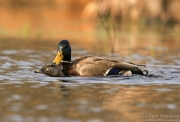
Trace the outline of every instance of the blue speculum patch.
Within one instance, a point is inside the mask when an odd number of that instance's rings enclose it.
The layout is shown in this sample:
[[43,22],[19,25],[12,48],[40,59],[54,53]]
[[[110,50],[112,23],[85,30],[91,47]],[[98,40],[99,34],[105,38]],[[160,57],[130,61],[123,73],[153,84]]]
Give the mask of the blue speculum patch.
[[108,75],[114,75],[119,73],[120,71],[120,69],[116,68],[112,68],[112,70],[111,68],[107,74]]

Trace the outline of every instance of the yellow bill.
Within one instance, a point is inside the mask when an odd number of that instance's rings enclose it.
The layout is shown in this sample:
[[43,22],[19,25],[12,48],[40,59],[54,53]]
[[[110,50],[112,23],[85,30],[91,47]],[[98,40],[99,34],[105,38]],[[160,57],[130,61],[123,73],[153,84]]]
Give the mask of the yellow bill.
[[53,62],[54,63],[57,65],[59,65],[62,60],[64,56],[62,52],[63,51],[58,51],[56,56]]

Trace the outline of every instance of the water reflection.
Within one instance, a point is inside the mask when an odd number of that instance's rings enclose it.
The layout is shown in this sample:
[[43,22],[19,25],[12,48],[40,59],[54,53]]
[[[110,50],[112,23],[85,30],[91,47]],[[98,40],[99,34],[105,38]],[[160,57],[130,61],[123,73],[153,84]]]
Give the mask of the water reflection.
[[146,115],[151,114],[172,114],[179,113],[179,103],[180,97],[178,93],[179,86],[175,85],[126,85],[100,84],[102,83],[94,84],[81,84],[77,83],[73,84],[63,83],[60,80],[55,82],[40,83],[26,82],[19,84],[17,83],[9,84],[1,82],[1,91],[0,93],[1,97],[0,104],[1,110],[2,120],[9,121],[70,121],[98,121],[102,122],[107,121],[132,121],[134,120],[145,121]]

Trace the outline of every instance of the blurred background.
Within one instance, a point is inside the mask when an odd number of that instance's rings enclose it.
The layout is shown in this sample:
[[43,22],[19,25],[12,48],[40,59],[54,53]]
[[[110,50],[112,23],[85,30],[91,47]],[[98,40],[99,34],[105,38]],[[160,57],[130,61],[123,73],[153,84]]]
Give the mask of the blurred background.
[[58,41],[62,39],[68,39],[73,44],[79,45],[90,50],[95,49],[95,52],[103,51],[99,54],[115,53],[128,54],[135,50],[139,53],[149,54],[149,51],[142,51],[141,48],[149,49],[151,53],[155,49],[162,50],[160,49],[179,48],[180,42],[180,0],[72,0],[22,0],[0,0],[0,41],[4,43],[9,41],[13,44],[19,40],[24,41],[34,41],[38,42],[47,41],[52,41],[57,45]]
[[[179,96],[180,82],[180,0],[0,0],[0,109],[0,121],[3,122],[96,122],[131,122],[137,119],[139,122],[152,121],[180,121],[179,115],[180,111],[180,94]],[[62,39],[68,39],[72,47],[72,57],[73,59],[82,55],[93,55],[100,56],[120,61],[132,62],[138,64],[146,64],[146,68],[149,72],[150,76],[142,76],[134,75],[130,77],[117,76],[107,77],[51,77],[41,74],[35,74],[34,71],[42,67],[44,63],[53,61],[57,51],[57,44]],[[167,118],[159,118],[164,114]]]

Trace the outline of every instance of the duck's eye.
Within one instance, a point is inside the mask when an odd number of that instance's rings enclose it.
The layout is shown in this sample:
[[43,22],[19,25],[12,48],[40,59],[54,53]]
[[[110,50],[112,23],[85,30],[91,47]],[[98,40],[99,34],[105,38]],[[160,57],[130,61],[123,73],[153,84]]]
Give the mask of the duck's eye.
[[65,44],[64,48],[68,48],[67,44],[66,46]]
[[45,74],[48,74],[50,72],[47,70],[46,69]]

